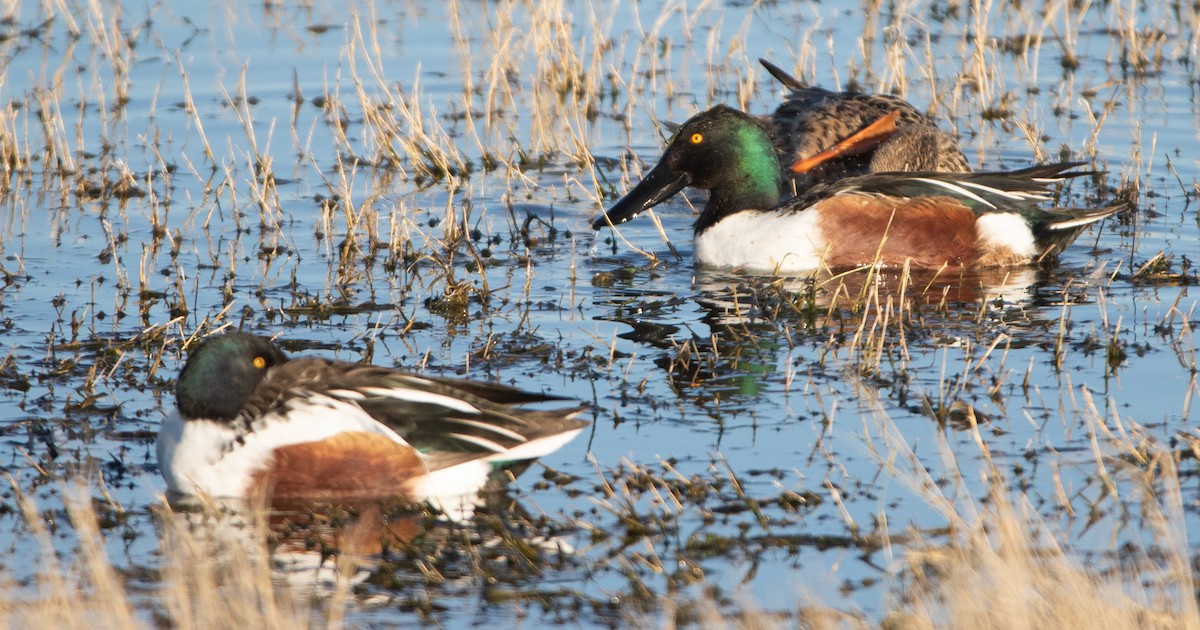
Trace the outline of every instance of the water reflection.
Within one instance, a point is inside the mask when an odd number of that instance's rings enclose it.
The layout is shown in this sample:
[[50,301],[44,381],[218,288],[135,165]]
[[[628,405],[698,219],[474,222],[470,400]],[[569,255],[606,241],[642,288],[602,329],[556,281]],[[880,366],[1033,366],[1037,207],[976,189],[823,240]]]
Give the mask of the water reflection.
[[230,571],[253,570],[254,565],[268,568],[272,582],[290,587],[293,597],[327,599],[346,594],[347,587],[356,586],[356,602],[361,606],[396,597],[409,598],[414,587],[427,597],[434,586],[454,595],[454,589],[474,590],[484,570],[497,588],[524,588],[519,581],[549,563],[559,565],[575,551],[567,536],[576,533],[570,524],[529,512],[498,483],[484,491],[476,517],[466,522],[452,521],[419,505],[397,501],[304,502],[299,501],[247,504],[236,510],[231,506],[175,506],[162,512],[165,542],[173,547],[208,548],[205,559]]
[[[974,409],[980,392],[986,392],[992,406],[1004,407],[997,386],[1008,376],[974,369],[946,374],[917,368],[954,356],[976,361],[991,354],[1031,346],[1062,350],[1061,329],[1073,306],[1095,302],[1102,268],[1090,271],[1056,266],[985,269],[904,270],[867,268],[801,277],[776,277],[696,270],[688,292],[670,290],[675,268],[648,271],[625,272],[622,282],[599,286],[594,301],[595,320],[622,323],[615,337],[633,344],[622,356],[638,353],[638,347],[651,349],[650,360],[670,392],[707,412],[717,401],[725,408],[770,403],[773,392],[789,392],[802,373],[805,383],[837,383],[850,373],[869,380],[880,394],[944,427],[969,428],[961,410]],[[632,388],[622,386],[617,395],[624,402],[645,397],[646,380]],[[926,347],[943,349],[951,355],[930,354]]]

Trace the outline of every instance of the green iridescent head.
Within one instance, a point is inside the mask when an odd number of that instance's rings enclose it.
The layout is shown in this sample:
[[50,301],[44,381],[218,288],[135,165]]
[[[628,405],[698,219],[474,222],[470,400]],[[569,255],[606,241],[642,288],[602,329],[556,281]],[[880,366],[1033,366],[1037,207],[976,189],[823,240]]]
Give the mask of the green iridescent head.
[[725,106],[717,106],[688,119],[672,136],[660,161],[637,186],[593,223],[594,228],[626,221],[647,209],[663,202],[687,186],[710,190],[710,198],[697,226],[714,222],[722,216],[743,210],[763,210],[775,207],[780,199],[782,177],[776,151],[766,130],[752,116]]
[[286,361],[285,354],[267,338],[243,333],[235,332],[209,337],[192,352],[176,383],[177,405],[183,417],[230,421],[235,419],[269,369]]

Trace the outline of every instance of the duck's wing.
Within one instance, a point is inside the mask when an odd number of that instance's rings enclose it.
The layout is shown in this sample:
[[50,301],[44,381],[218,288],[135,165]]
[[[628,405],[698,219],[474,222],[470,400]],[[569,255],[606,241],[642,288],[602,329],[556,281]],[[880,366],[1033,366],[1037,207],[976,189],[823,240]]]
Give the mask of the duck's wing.
[[[494,384],[437,377],[430,378],[383,367],[317,359],[295,359],[272,371],[258,399],[279,408],[302,404],[319,405],[328,398],[353,405],[396,433],[421,453],[427,455],[468,453],[498,461],[537,458],[555,449],[589,423],[574,417],[587,406],[550,410],[531,410],[513,406],[514,402],[521,403],[561,399]],[[537,446],[554,442],[553,448]],[[562,436],[562,440],[546,440]]]
[[877,173],[845,179],[815,187],[800,198],[809,205],[821,199],[840,194],[858,194],[906,198],[925,196],[950,196],[978,212],[1001,211],[1018,211],[1051,198],[1054,185],[1064,180],[1100,174],[1093,170],[1078,170],[1084,162],[1064,162],[1033,166],[1019,170],[967,173],[913,172],[893,172]]

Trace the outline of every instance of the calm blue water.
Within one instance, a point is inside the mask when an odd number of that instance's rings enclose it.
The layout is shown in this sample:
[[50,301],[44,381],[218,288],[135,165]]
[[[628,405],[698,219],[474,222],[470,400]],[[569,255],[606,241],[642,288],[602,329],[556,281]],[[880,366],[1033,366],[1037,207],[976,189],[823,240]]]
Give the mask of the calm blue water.
[[[804,598],[877,617],[905,550],[840,544],[847,536],[943,527],[947,520],[914,490],[902,440],[950,497],[957,465],[972,497],[984,496],[984,458],[972,432],[944,429],[922,412],[922,399],[969,402],[991,419],[979,432],[998,468],[1081,554],[1101,554],[1119,542],[1144,543],[1136,492],[1103,434],[1096,439],[1117,484],[1114,496],[1098,476],[1087,399],[1117,432],[1116,418],[1164,444],[1192,429],[1194,297],[1179,283],[1133,283],[1131,272],[1160,250],[1172,256],[1175,272],[1197,257],[1197,17],[1141,6],[1133,19],[1140,29],[1161,29],[1162,40],[1138,46],[1152,61],[1138,71],[1107,24],[1124,22],[1116,7],[1093,7],[1075,29],[999,7],[978,19],[918,3],[866,25],[862,12],[816,3],[619,4],[615,9],[572,2],[557,10],[492,3],[316,3],[308,7],[178,2],[76,9],[50,22],[39,3],[21,3],[0,30],[0,95],[4,140],[35,159],[28,173],[9,178],[0,212],[1,326],[0,461],[20,487],[61,520],[61,480],[81,474],[129,515],[106,533],[114,564],[124,569],[158,566],[157,537],[148,511],[164,488],[154,464],[153,440],[180,364],[179,342],[208,319],[278,335],[295,351],[514,383],[594,402],[591,430],[542,463],[577,478],[565,487],[542,487],[536,466],[511,492],[525,507],[559,522],[576,552],[558,568],[507,583],[542,595],[522,604],[498,603],[472,574],[427,593],[446,626],[492,623],[615,625],[638,580],[659,597],[686,571],[727,594],[741,591],[765,610],[793,611]],[[909,319],[900,345],[893,320],[883,358],[864,358],[848,346],[862,317],[815,328],[800,314],[768,316],[766,280],[695,270],[690,261],[692,208],[680,198],[655,210],[678,260],[648,219],[622,226],[621,235],[658,262],[589,229],[591,219],[658,157],[663,143],[654,119],[680,121],[718,101],[765,113],[781,95],[754,60],[765,56],[822,85],[893,89],[906,77],[905,97],[922,107],[932,102],[962,135],[970,160],[984,168],[1016,168],[1065,153],[1108,170],[1108,186],[1140,182],[1137,215],[1084,234],[1053,269],[969,278],[952,286],[986,286],[943,309],[930,304]],[[636,514],[670,523],[652,536],[621,545],[620,501],[603,496],[630,466],[721,488],[707,499],[674,502],[667,491],[632,493]],[[400,117],[387,102],[418,105],[433,147],[457,149],[474,170],[460,181],[425,178],[403,146],[420,132],[403,122],[395,139],[378,136],[369,116]],[[19,515],[0,513],[1,569],[24,582],[39,562]],[[80,195],[81,184],[129,174],[146,195],[122,200]],[[491,253],[483,275],[466,246],[444,242],[449,208]],[[990,36],[1043,35],[1046,42],[1024,56],[974,48],[979,33]],[[408,623],[420,617],[397,604],[355,611],[361,623]],[[429,308],[459,282],[475,296],[459,318]],[[585,109],[563,69],[577,64],[601,95]],[[523,154],[540,163],[518,175],[484,169],[485,157],[512,162]],[[1114,329],[1127,356],[1114,371],[1104,360]],[[791,512],[776,501],[809,492],[822,502]],[[129,48],[106,44],[100,25],[113,19]],[[1069,193],[1076,204],[1113,196],[1077,184]],[[1184,502],[1195,507],[1194,465],[1185,461]],[[731,480],[762,507],[762,521],[736,499]],[[325,209],[329,198],[353,201],[355,213]],[[719,553],[700,545],[709,538],[739,541]],[[576,607],[561,592],[581,592],[598,604]],[[582,167],[573,154],[582,143],[598,165]],[[63,551],[73,546],[69,526],[55,530]],[[332,303],[351,307],[323,314],[305,306]],[[138,344],[139,334],[165,328],[167,336]],[[1063,49],[1074,50],[1079,66],[1065,70]],[[1005,119],[982,120],[985,109],[1010,111]],[[376,588],[402,602],[417,593]],[[1189,509],[1185,528],[1194,538],[1200,527]],[[889,69],[888,55],[899,55],[903,77]]]

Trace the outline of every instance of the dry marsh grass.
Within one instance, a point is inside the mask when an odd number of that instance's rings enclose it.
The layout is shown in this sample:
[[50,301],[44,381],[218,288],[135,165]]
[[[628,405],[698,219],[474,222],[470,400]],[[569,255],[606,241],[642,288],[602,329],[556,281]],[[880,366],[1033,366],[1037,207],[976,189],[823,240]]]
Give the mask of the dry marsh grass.
[[[243,523],[242,528],[260,534],[255,543],[247,531],[218,527],[191,527],[164,506],[160,511],[162,564],[152,593],[137,585],[140,576],[122,574],[108,561],[106,534],[98,526],[99,518],[92,494],[95,490],[80,483],[66,488],[64,505],[76,545],[60,558],[60,550],[48,532],[46,518],[31,498],[18,492],[23,518],[40,545],[40,565],[35,584],[15,589],[10,582],[0,601],[0,622],[4,627],[123,628],[166,626],[180,628],[232,628],[236,627],[293,628],[320,619],[335,627],[343,604],[339,599],[310,600],[299,590],[289,590],[273,573],[264,529]],[[120,505],[104,505],[104,509],[121,511]],[[228,520],[214,514],[211,521]]]
[[[972,500],[956,463],[964,457],[946,443],[939,444],[944,466],[950,470],[950,483],[938,482],[909,450],[893,425],[886,429],[894,433],[886,442],[907,461],[908,472],[897,472],[946,518],[953,534],[949,544],[915,544],[901,561],[900,587],[894,611],[884,625],[906,628],[960,627],[967,628],[1056,627],[1067,628],[1200,628],[1200,613],[1195,596],[1197,583],[1186,530],[1177,456],[1135,424],[1099,415],[1086,390],[1082,392],[1098,473],[1106,479],[1122,478],[1132,496],[1122,499],[1140,505],[1145,531],[1130,531],[1109,540],[1112,547],[1089,551],[1090,559],[1073,549],[1063,525],[1045,517],[1033,505],[1040,500],[1032,492],[1016,490],[1008,477],[993,464],[985,469],[986,496]],[[973,418],[970,426],[983,456],[991,461],[987,442]],[[1132,464],[1119,458],[1130,453],[1139,455]]]
[[[749,595],[723,595],[719,590],[688,598],[681,584],[678,596],[664,595],[657,627],[754,628],[885,628],[891,630],[947,628],[995,629],[1049,627],[1069,629],[1102,628],[1200,629],[1200,608],[1195,597],[1197,581],[1184,519],[1184,503],[1177,466],[1179,458],[1135,425],[1110,426],[1093,408],[1090,422],[1096,435],[1096,464],[1103,473],[1131,482],[1134,496],[1122,499],[1138,504],[1146,531],[1127,532],[1084,554],[1073,548],[1064,526],[1042,515],[1033,492],[1015,489],[1008,476],[992,465],[984,476],[985,495],[975,497],[957,462],[975,455],[959,452],[944,440],[938,446],[944,466],[935,473],[913,452],[896,426],[887,417],[876,415],[879,433],[872,447],[890,473],[907,484],[947,521],[948,528],[940,533],[915,530],[896,531],[880,540],[892,574],[881,616],[873,620],[857,611],[834,608],[797,590],[798,604],[791,608],[760,608]],[[987,459],[986,441],[972,415],[969,428]],[[1121,453],[1137,453],[1135,465],[1118,459]],[[887,528],[887,514],[879,515]]]
[[[947,521],[942,533],[892,529],[882,513],[884,532],[861,530],[856,545],[882,549],[893,576],[880,617],[874,622],[859,612],[834,609],[797,591],[795,607],[762,609],[750,597],[728,596],[708,588],[706,570],[688,560],[713,552],[738,555],[746,541],[690,540],[682,557],[660,556],[656,544],[626,559],[641,571],[668,576],[671,588],[661,594],[651,583],[639,581],[622,613],[628,623],[661,627],[752,628],[792,627],[921,629],[926,628],[1200,628],[1200,611],[1194,595],[1197,584],[1186,534],[1177,456],[1138,426],[1099,415],[1086,399],[1097,469],[1136,495],[1121,499],[1137,505],[1146,530],[1118,535],[1085,556],[1074,549],[1061,525],[1041,515],[1031,494],[1015,489],[998,468],[986,468],[983,496],[973,496],[975,483],[959,472],[959,460],[975,457],[943,441],[938,446],[942,461],[937,472],[913,452],[897,426],[879,411],[867,425],[869,445],[891,476],[904,482]],[[26,525],[41,545],[41,565],[35,585],[17,588],[8,580],[0,604],[0,622],[11,628],[51,623],[60,628],[131,627],[165,624],[172,627],[293,627],[297,624],[338,627],[349,610],[373,600],[370,591],[354,595],[355,563],[349,558],[330,563],[334,578],[323,586],[304,581],[287,586],[274,560],[262,522],[232,530],[210,527],[217,520],[228,526],[226,516],[184,519],[160,507],[162,568],[149,593],[145,581],[115,570],[106,554],[105,532],[97,527],[99,504],[106,512],[122,508],[91,497],[98,491],[77,485],[67,488],[65,506],[76,547],[66,553],[48,537],[45,516],[27,496],[18,494]],[[744,504],[756,525],[744,533],[754,544],[801,540],[805,535],[780,528],[781,522],[762,513],[775,501],[800,515],[822,504],[820,495],[785,491],[776,499],[748,496],[738,475],[727,463],[715,462],[711,479],[683,475],[667,461],[655,467],[628,462],[602,474],[600,509],[622,524],[623,532],[592,530],[593,545],[617,533],[623,547],[675,529],[684,513],[706,503],[701,497]],[[505,541],[530,563],[540,552],[509,536]],[[991,455],[973,415],[968,427],[985,459]],[[439,584],[446,579],[430,565],[428,578]]]

